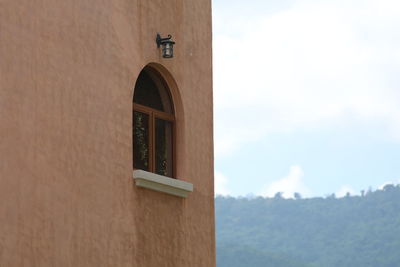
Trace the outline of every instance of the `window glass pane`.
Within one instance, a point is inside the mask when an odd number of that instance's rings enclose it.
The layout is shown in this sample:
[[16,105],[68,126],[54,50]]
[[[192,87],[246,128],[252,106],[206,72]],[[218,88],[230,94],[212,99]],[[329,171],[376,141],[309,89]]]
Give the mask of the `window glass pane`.
[[139,75],[135,86],[134,95],[134,103],[140,104],[163,112],[172,113],[172,107],[170,97],[168,92],[162,79],[155,74],[149,71],[143,70]]
[[133,143],[134,147],[133,148],[134,154],[133,156],[134,168],[149,171],[149,116],[143,113],[134,111],[133,114]]
[[168,121],[163,120],[156,118],[156,128],[155,126],[156,134],[155,132],[156,138],[156,156],[155,154],[156,162],[156,173],[162,175],[172,177],[172,123]]

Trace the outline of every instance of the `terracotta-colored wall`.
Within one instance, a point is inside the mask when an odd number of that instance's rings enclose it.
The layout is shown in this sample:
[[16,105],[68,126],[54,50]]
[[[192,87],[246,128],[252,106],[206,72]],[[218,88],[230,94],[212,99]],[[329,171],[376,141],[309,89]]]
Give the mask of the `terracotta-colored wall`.
[[[211,0],[20,0],[0,1],[0,266],[10,267],[77,266],[172,266],[215,266],[212,115],[211,37]],[[132,178],[132,98],[135,81],[142,68],[150,62],[158,63],[162,72],[168,70],[180,91],[173,92],[177,109],[177,178],[194,183],[194,192],[184,199],[136,187]],[[176,42],[174,59],[162,59],[154,41],[157,31],[164,35],[171,34]]]

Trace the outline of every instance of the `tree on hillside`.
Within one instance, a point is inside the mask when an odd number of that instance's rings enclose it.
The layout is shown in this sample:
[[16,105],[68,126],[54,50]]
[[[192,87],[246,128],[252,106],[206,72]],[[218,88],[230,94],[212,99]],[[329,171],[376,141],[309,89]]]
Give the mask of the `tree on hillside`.
[[300,193],[296,192],[294,194],[294,198],[297,200],[301,199],[302,197]]

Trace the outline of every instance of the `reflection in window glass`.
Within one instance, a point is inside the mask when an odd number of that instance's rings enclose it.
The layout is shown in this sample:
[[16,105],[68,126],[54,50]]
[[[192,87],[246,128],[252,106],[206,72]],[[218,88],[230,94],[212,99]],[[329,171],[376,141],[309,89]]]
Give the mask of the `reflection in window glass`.
[[156,118],[155,123],[156,145],[155,149],[156,149],[155,153],[156,163],[155,161],[156,167],[156,173],[162,175],[172,177],[172,123],[168,121],[163,120]]
[[134,135],[133,133],[134,153],[133,158],[134,164],[134,168],[148,171],[149,169],[149,116],[143,113],[134,111],[133,116],[133,127]]

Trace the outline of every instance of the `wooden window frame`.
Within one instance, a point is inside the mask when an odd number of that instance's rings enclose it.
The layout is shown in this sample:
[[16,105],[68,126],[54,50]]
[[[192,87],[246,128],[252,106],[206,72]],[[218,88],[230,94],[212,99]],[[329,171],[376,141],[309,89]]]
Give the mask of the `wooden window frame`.
[[[171,157],[172,163],[171,178],[175,178],[176,168],[175,152],[176,144],[175,140],[176,134],[175,135],[176,130],[175,115],[165,112],[139,104],[133,102],[133,112],[138,112],[143,113],[149,116],[149,126],[148,132],[149,132],[148,136],[149,140],[148,139],[149,147],[149,168],[147,171],[154,173],[156,173],[156,145],[155,147],[156,139],[156,128],[155,130],[156,124],[156,119],[160,119],[171,123],[172,138],[171,143],[172,141],[171,147],[172,151],[171,152],[172,156]],[[133,155],[133,169],[136,170],[134,166],[134,152]],[[173,108],[172,99],[171,104]]]

